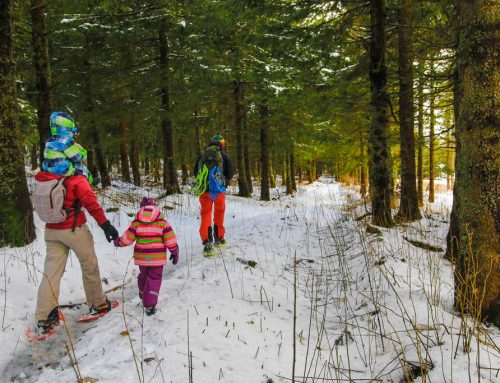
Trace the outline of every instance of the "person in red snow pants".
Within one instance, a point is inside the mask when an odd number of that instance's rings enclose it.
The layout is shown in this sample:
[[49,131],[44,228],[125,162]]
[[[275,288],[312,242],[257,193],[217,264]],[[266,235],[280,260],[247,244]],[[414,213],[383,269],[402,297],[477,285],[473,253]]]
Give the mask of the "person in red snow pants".
[[[222,192],[217,193],[216,199],[212,199],[209,192],[207,191],[200,195],[199,199],[201,208],[201,220],[199,232],[202,242],[206,249],[211,248],[212,243],[219,244],[225,243],[224,235],[225,235],[224,221],[225,207],[225,194]],[[205,148],[203,153],[199,155],[195,162],[194,171],[195,178],[202,169],[204,153],[216,150],[219,154],[218,155],[221,160],[220,166],[227,185],[233,176],[232,163],[228,154],[224,151],[225,143],[224,137],[220,133],[216,133],[209,144]]]
[[212,222],[212,211],[213,213],[213,220],[215,239],[223,239],[225,234],[224,222],[225,208],[225,193],[218,193],[216,199],[212,200],[210,193],[206,192],[199,197],[201,208],[201,222],[199,231],[202,242],[210,241],[213,239],[209,238],[209,234],[211,234]]

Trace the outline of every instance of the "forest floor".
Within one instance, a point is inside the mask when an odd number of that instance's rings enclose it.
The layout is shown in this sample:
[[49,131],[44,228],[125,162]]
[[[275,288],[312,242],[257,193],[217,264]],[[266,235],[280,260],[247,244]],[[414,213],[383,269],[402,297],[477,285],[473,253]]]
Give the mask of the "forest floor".
[[[273,201],[265,202],[228,195],[226,215],[227,245],[212,258],[204,258],[198,233],[199,205],[196,197],[187,193],[158,199],[177,235],[180,249],[180,263],[165,267],[157,315],[145,317],[137,292],[137,267],[131,262],[132,248],[117,249],[107,243],[101,230],[91,218],[88,224],[94,236],[105,290],[124,285],[107,294],[109,298],[121,300],[121,306],[95,323],[76,324],[76,319],[88,310],[84,305],[64,310],[66,325],[50,340],[31,345],[24,339],[23,329],[34,324],[34,312],[45,252],[42,223],[36,219],[38,240],[24,248],[1,248],[0,281],[0,378],[0,382],[76,382],[78,374],[87,382],[185,382],[206,383],[225,382],[252,383],[291,382],[293,373],[297,382],[410,382],[412,373],[419,382],[500,382],[500,330],[475,323],[471,318],[461,319],[453,309],[453,268],[438,249],[426,250],[414,245],[416,241],[444,248],[451,202],[451,193],[438,194],[437,202],[425,207],[423,220],[367,233],[367,219],[355,219],[366,213],[366,207],[354,189],[347,188],[323,176],[317,183],[304,186],[293,196],[287,196],[279,189],[272,189]],[[140,196],[160,197],[162,190],[116,182],[111,189],[98,195],[111,221],[122,234],[137,210]],[[84,302],[79,263],[71,254],[62,282],[60,304]]]

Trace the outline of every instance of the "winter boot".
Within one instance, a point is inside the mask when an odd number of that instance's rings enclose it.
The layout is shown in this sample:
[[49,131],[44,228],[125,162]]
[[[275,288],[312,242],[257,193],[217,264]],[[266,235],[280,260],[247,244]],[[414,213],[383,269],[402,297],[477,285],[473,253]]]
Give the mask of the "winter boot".
[[109,301],[106,296],[105,300],[106,299],[105,303],[102,304],[96,307],[92,306],[90,309],[89,315],[96,315],[108,312],[109,311],[112,309],[112,305],[110,301]]
[[155,314],[156,312],[156,308],[155,306],[151,306],[149,307],[145,307],[145,311],[147,316],[151,316]]
[[222,246],[226,244],[226,242],[224,238],[219,238],[218,227],[217,225],[214,225],[214,245],[217,246]]
[[39,320],[37,324],[38,330],[41,334],[46,334],[59,325],[59,320],[63,318],[61,313],[59,309],[59,307],[55,307],[49,314],[46,320]]

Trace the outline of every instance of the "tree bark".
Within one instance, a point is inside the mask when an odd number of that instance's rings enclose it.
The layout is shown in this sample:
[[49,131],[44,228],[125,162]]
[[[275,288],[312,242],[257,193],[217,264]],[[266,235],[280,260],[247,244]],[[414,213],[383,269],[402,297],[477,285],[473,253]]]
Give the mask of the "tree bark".
[[35,69],[36,77],[37,107],[37,125],[39,136],[39,144],[41,149],[39,153],[39,160],[41,165],[43,160],[44,148],[46,139],[50,136],[50,115],[53,109],[52,90],[52,81],[49,55],[46,24],[45,18],[46,0],[31,0],[31,8],[30,8],[32,24],[32,40],[34,55],[33,61]]
[[101,184],[103,188],[111,186],[111,182],[103,150],[102,149],[101,141],[98,128],[96,125],[94,118],[94,108],[93,95],[92,91],[93,87],[91,73],[92,65],[90,60],[91,55],[92,39],[88,32],[85,37],[86,41],[85,45],[86,57],[84,63],[85,70],[84,79],[84,86],[85,110],[90,122],[90,128],[97,165],[101,180]]
[[360,193],[363,198],[366,196],[367,192],[367,178],[365,161],[366,155],[365,156],[366,151],[366,143],[362,133],[360,131]]
[[284,172],[286,175],[286,194],[289,195],[293,194],[292,183],[291,178],[290,163],[289,156],[285,156],[284,164]]
[[429,120],[429,187],[428,185],[429,191],[428,202],[433,203],[435,200],[435,189],[434,185],[435,171],[434,154],[435,156],[435,98],[436,90],[434,87],[434,81],[433,77],[434,75],[433,64],[431,64],[431,81],[430,90],[429,113],[430,113]]
[[500,325],[500,141],[500,108],[498,104],[498,81],[494,80],[500,78],[500,57],[498,49],[498,25],[500,21],[497,2],[481,0],[457,0],[458,20],[459,24],[458,31],[457,66],[458,79],[457,86],[457,109],[456,132],[458,149],[456,161],[457,171],[454,194],[457,198],[456,211],[458,254],[455,272],[455,305],[459,310]]
[[36,236],[34,224],[32,207],[29,195],[24,164],[24,156],[20,155],[22,149],[19,125],[18,105],[17,103],[15,66],[13,54],[12,23],[12,4],[10,0],[0,0],[0,93],[1,97],[0,108],[0,164],[0,173],[2,177],[0,184],[0,235],[0,247],[4,245],[22,246],[32,242]]
[[247,126],[245,126],[244,141],[244,164],[247,183],[247,186],[251,195],[253,192],[253,187],[251,171],[250,163],[250,159],[249,148],[248,139]]
[[150,159],[148,155],[145,155],[144,160],[144,171],[146,176],[148,176],[150,173]]
[[276,174],[275,170],[273,166],[273,162],[272,158],[270,158],[269,163],[269,176],[270,188],[276,188]]
[[371,161],[370,172],[370,183],[372,190],[372,220],[373,224],[389,228],[393,224],[390,206],[390,173],[388,143],[388,117],[387,113],[388,105],[386,55],[386,41],[385,30],[386,12],[384,0],[370,0],[371,27],[370,56],[370,67],[369,74],[371,86],[371,123],[369,140]]
[[136,136],[136,127],[134,122],[132,120],[131,127],[131,133],[132,139],[129,141],[131,142],[130,149],[130,163],[132,170],[133,177],[133,181],[134,185],[139,186],[141,182],[140,179],[140,174],[139,155],[137,142],[138,138]]
[[295,162],[294,145],[292,141],[289,158],[289,168],[291,187],[292,191],[297,191],[297,187],[295,178],[296,172]]
[[417,194],[418,202],[419,206],[423,206],[424,191],[423,182],[423,159],[424,137],[424,68],[425,70],[424,60],[420,60],[418,65],[419,69],[419,78],[417,94],[418,94],[418,119],[417,123],[418,127],[417,160]]
[[177,175],[174,158],[174,150],[173,127],[171,117],[170,90],[169,61],[169,47],[166,33],[167,27],[166,21],[163,20],[160,27],[159,34],[160,67],[162,76],[161,83],[162,102],[161,106],[162,124],[161,124],[163,139],[163,186],[168,194],[180,193],[180,188],[178,184]]
[[415,154],[414,123],[413,71],[413,67],[412,6],[412,0],[400,0],[399,15],[400,16],[398,29],[399,67],[399,113],[400,135],[401,179],[401,187],[400,204],[398,217],[407,221],[413,221],[421,218],[418,202],[416,183]]
[[122,181],[130,183],[131,181],[128,154],[128,124],[126,118],[122,117],[119,122],[120,140],[120,158]]
[[38,167],[38,145],[37,143],[33,143],[31,147],[30,155],[31,169],[33,171],[37,169]]
[[189,173],[188,166],[186,163],[182,163],[181,167],[182,175],[182,185],[187,185],[187,180],[189,176]]
[[269,113],[268,106],[264,103],[262,103],[259,108],[260,110],[260,135],[261,157],[261,200],[268,201],[270,200],[269,170],[269,162],[268,139],[268,117]]
[[248,197],[251,195],[247,183],[246,171],[244,161],[244,129],[245,109],[242,103],[243,96],[242,93],[242,87],[240,81],[236,80],[233,85],[234,85],[233,91],[236,135],[236,156],[238,172],[238,178],[239,196]]

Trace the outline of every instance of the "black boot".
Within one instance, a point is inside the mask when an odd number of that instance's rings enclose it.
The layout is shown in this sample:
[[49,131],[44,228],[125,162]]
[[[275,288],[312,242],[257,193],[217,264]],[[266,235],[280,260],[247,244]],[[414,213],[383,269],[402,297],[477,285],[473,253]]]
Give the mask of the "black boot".
[[40,332],[44,334],[48,332],[55,327],[59,325],[59,307],[57,306],[50,312],[46,320],[39,320],[37,324],[37,326]]
[[218,226],[216,225],[214,225],[214,242],[215,246],[220,246],[225,244],[226,242],[224,238],[220,238],[219,235],[218,230]]

